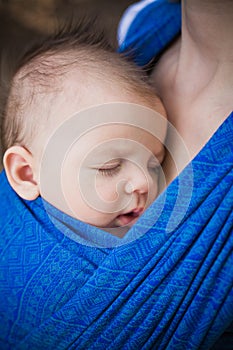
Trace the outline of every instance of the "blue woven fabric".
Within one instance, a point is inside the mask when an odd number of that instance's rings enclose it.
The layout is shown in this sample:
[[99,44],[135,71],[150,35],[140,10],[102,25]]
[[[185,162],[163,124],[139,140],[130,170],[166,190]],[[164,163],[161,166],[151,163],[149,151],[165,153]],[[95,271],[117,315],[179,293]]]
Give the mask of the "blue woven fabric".
[[163,48],[181,31],[181,8],[180,3],[169,2],[168,0],[156,0],[151,3],[140,11],[136,16],[128,30],[125,38],[119,48],[119,52],[123,52],[132,58],[138,65],[143,66],[148,64],[156,55],[160,53]]
[[[154,203],[134,227],[145,229],[152,220],[157,222],[141,238],[131,243],[112,249],[102,249],[81,245],[60,232],[49,220],[40,197],[36,201],[28,202],[20,199],[9,186],[4,171],[0,177],[0,196],[1,200],[0,217],[0,299],[0,349],[149,349],[209,349],[233,321],[233,142],[233,112],[195,159]],[[190,181],[193,181],[192,197],[184,216],[173,231],[167,230],[167,222],[177,221],[179,210],[183,211],[181,199],[180,207],[176,205],[181,183],[184,200],[190,186]],[[157,221],[157,214],[162,204],[163,210]]]
[[[31,202],[20,199],[10,187],[3,171],[0,176],[0,349],[57,349],[147,349],[201,349],[205,350],[213,347],[225,331],[231,332],[233,321],[233,112],[197,156],[159,197],[139,220],[132,230],[142,230],[147,233],[135,241],[112,249],[91,247],[79,243],[60,231],[50,219],[41,198]],[[77,230],[87,230],[90,236],[96,234],[96,228],[77,222]],[[230,350],[232,338],[226,343]]]

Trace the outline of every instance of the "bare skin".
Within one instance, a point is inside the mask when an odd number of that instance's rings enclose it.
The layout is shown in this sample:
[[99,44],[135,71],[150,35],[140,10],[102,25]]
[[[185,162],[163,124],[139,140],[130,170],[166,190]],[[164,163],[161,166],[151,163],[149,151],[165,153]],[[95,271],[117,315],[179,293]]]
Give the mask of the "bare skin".
[[[168,114],[168,118],[183,138],[190,154],[190,161],[197,154],[227,117],[233,109],[233,101],[232,97],[233,87],[233,22],[232,18],[233,10],[233,0],[182,0],[182,34],[180,39],[163,55],[154,69],[151,79],[155,82]],[[177,171],[171,158],[168,156],[164,164],[164,169],[168,184],[177,176]],[[175,142],[170,134],[169,142],[175,149],[176,158],[182,162],[182,168],[188,163],[187,158],[182,158],[182,150],[175,146]]]

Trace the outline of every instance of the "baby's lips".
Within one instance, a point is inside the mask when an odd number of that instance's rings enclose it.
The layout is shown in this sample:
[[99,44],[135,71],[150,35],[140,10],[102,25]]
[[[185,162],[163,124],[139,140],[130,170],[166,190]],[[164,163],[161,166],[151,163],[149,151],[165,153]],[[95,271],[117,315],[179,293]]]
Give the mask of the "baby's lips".
[[135,217],[136,217],[142,214],[144,210],[143,208],[137,208],[133,210],[132,213]]
[[139,216],[143,213],[144,209],[142,208],[137,208],[124,214],[122,214],[117,217],[117,221],[119,222],[120,226],[132,225]]

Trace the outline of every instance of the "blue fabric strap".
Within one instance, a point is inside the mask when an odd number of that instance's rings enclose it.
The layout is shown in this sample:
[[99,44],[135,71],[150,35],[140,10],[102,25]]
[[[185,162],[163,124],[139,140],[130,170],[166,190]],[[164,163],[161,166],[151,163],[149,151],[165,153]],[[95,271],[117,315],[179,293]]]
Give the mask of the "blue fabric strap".
[[[209,349],[233,321],[233,113],[221,127],[195,159],[155,202],[135,226],[140,230],[148,226],[148,232],[139,239],[129,244],[113,249],[101,249],[84,246],[70,239],[56,228],[49,219],[40,198],[31,202],[21,200],[11,189],[3,172],[0,177],[0,255],[1,259],[0,276],[1,281],[0,288],[0,348],[5,349],[78,349]],[[191,200],[184,217],[173,231],[166,230],[168,219],[175,222],[179,209],[176,204],[180,183],[182,183],[184,195],[189,190],[191,177],[194,182]],[[165,207],[156,222],[156,215],[162,203]],[[149,228],[153,216],[155,221],[153,227]]]
[[137,15],[129,28],[123,43],[119,46],[119,52],[123,52],[131,57],[138,65],[143,66],[148,64],[155,56],[161,52],[164,48],[181,30],[181,7],[179,3],[170,2],[167,0],[156,0],[148,5],[141,11]]
[[[219,339],[224,332],[232,332],[233,318],[233,112],[195,158],[152,205],[134,226],[134,230],[144,230],[145,234],[134,242],[111,249],[96,248],[83,245],[71,238],[73,231],[70,218],[63,216],[61,221],[69,232],[62,232],[50,219],[40,198],[31,202],[20,199],[9,185],[4,172],[0,173],[0,348],[5,350],[50,349],[133,349],[207,350],[216,345],[213,349],[224,349]],[[121,52],[139,42],[138,51],[145,52],[145,56],[138,55],[140,65],[144,65],[177,34],[180,28],[179,5],[161,1],[157,1],[149,6],[157,6],[155,10],[144,9],[144,22],[138,17],[131,39],[130,31]],[[76,221],[76,231],[87,232],[91,236],[96,234],[95,228]],[[153,42],[146,53],[146,45],[140,38]],[[226,345],[232,350],[232,337]]]

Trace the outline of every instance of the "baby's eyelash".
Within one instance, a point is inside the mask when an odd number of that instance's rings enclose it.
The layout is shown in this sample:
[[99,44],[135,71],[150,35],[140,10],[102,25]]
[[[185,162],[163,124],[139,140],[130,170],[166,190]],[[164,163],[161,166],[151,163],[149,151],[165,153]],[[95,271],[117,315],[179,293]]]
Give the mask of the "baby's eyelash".
[[99,168],[98,171],[100,173],[102,174],[100,175],[107,176],[111,177],[117,175],[121,168],[121,164],[117,164],[116,166],[109,168],[111,167]]

